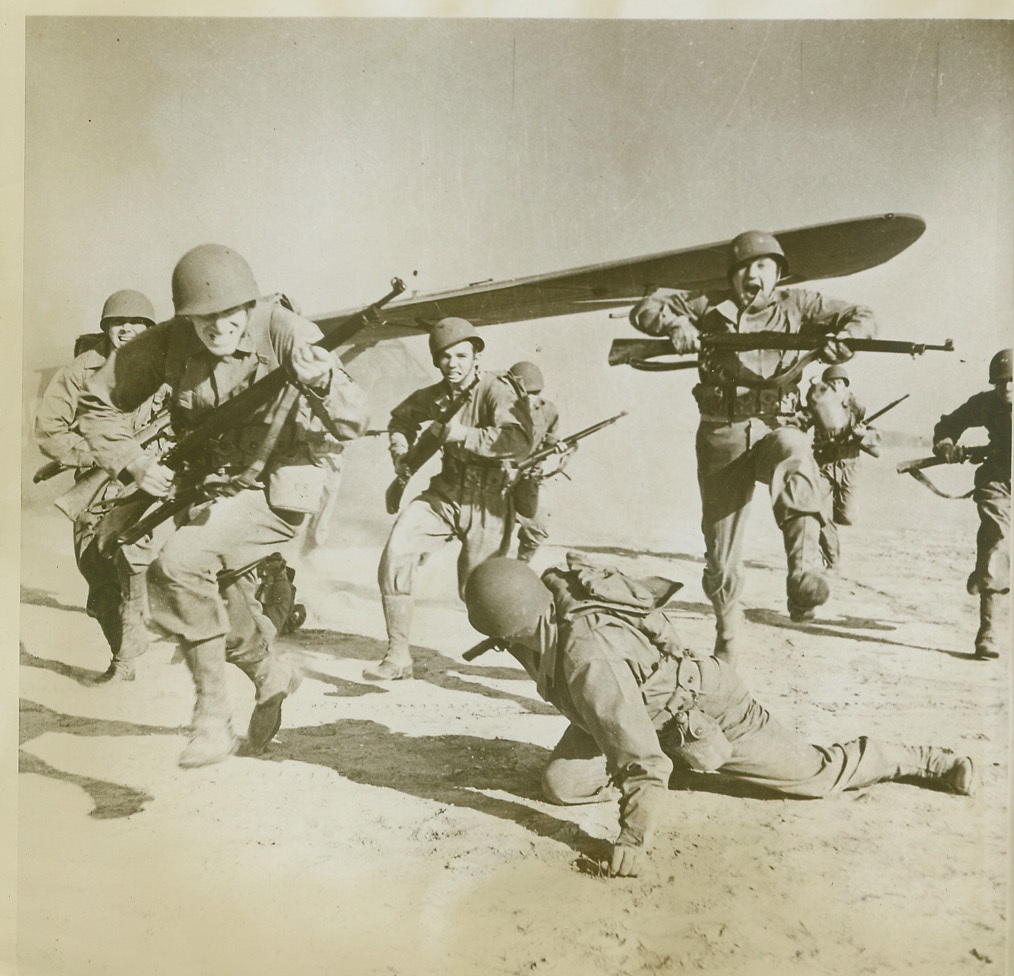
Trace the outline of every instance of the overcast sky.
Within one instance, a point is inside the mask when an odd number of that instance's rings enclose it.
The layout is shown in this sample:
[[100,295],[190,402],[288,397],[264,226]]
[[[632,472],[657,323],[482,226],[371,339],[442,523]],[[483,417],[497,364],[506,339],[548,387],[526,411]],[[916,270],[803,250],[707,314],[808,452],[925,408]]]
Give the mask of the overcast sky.
[[[76,334],[94,328],[104,298],[116,288],[135,287],[151,295],[160,316],[171,313],[169,279],[175,260],[196,243],[228,243],[248,258],[263,291],[285,290],[313,314],[373,300],[397,273],[424,291],[575,266],[729,238],[746,227],[785,228],[889,211],[918,213],[929,225],[923,239],[884,267],[818,287],[875,307],[884,337],[959,343],[954,357],[863,357],[867,381],[927,390],[897,414],[924,426],[926,399],[953,385],[956,402],[985,383],[985,361],[1009,340],[1013,292],[1014,25],[997,21],[684,21],[34,18],[26,22],[25,367],[30,370],[66,359]],[[573,365],[574,321],[538,327],[539,349],[550,365]],[[571,377],[570,390],[587,390],[587,378]],[[584,319],[601,332],[603,313]]]

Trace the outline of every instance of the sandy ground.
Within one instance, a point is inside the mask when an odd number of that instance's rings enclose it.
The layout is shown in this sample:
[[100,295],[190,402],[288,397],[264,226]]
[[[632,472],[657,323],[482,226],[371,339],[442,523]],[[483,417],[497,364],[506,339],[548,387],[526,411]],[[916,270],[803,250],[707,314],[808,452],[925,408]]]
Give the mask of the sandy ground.
[[[649,876],[625,881],[598,877],[594,866],[617,827],[615,806],[556,808],[539,799],[540,772],[566,721],[538,699],[524,673],[500,655],[465,663],[460,655],[475,639],[449,581],[454,554],[440,554],[422,582],[416,626],[417,680],[382,686],[361,680],[362,667],[383,655],[383,624],[374,579],[382,536],[351,522],[300,568],[296,582],[311,619],[281,646],[302,662],[307,675],[268,754],[189,771],[176,767],[192,705],[192,681],[167,644],[154,644],[133,684],[90,687],[107,660],[98,628],[82,611],[84,592],[71,558],[69,524],[38,506],[23,517],[18,972],[51,976],[210,976],[343,973],[412,976],[471,974],[944,974],[1003,973],[1006,961],[1009,657],[989,665],[969,660],[977,606],[964,592],[977,518],[970,503],[945,502],[893,474],[891,459],[870,466],[866,503],[879,514],[845,536],[842,572],[833,597],[813,623],[796,627],[784,616],[784,555],[760,498],[749,540],[749,648],[739,669],[761,702],[817,743],[871,732],[886,740],[950,746],[974,757],[981,784],[971,799],[890,782],[825,801],[795,801],[749,792],[713,777],[672,790]],[[569,546],[636,572],[659,573],[686,582],[674,606],[689,644],[711,646],[713,622],[700,588],[701,544],[693,513],[631,550],[564,519],[536,567],[560,561]],[[253,692],[242,673],[230,673],[235,724],[245,729]]]

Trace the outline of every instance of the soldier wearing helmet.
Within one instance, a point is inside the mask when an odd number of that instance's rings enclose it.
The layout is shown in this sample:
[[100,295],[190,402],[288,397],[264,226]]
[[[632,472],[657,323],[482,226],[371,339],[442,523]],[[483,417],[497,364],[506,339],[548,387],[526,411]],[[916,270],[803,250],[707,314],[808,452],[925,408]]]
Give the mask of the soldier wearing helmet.
[[[576,447],[559,450],[547,459],[524,472],[514,483],[513,497],[518,526],[518,540],[517,559],[528,563],[548,537],[548,524],[550,517],[542,488],[543,481],[562,471],[568,457]],[[541,370],[533,362],[521,361],[511,366],[509,372],[524,389],[533,421],[533,453],[559,444],[559,412],[557,406],[543,396],[544,380]]]
[[532,451],[533,423],[523,389],[510,374],[482,371],[478,358],[486,345],[473,325],[462,318],[444,318],[433,325],[428,340],[432,361],[442,375],[439,382],[413,392],[392,410],[388,428],[390,435],[389,449],[396,474],[407,479],[406,456],[425,425],[434,425],[457,397],[462,402],[455,416],[436,429],[441,441],[441,468],[424,491],[401,508],[382,553],[378,575],[388,639],[384,660],[362,672],[367,680],[398,680],[414,676],[409,634],[414,610],[413,586],[416,571],[431,554],[453,539],[462,543],[457,565],[459,593],[473,568],[509,543],[509,462],[524,458]]
[[[123,484],[111,479],[73,521],[73,543],[77,567],[88,584],[87,611],[100,625],[112,655],[109,666],[98,682],[134,680],[136,659],[147,650],[151,638],[144,621],[146,606],[144,570],[155,554],[144,541],[110,555],[100,549],[96,530],[109,502],[123,492]],[[78,408],[86,382],[105,362],[111,353],[156,323],[152,301],[136,290],[120,290],[107,297],[100,314],[101,341],[76,356],[72,363],[55,374],[41,400],[35,419],[35,439],[42,453],[74,471],[77,479],[96,467],[96,459],[79,426]],[[146,398],[131,414],[126,425],[131,433],[146,425],[161,407],[161,395]]]
[[[194,505],[158,528],[171,534],[147,572],[152,621],[179,642],[195,682],[196,697],[192,733],[179,764],[189,768],[225,760],[238,746],[231,728],[225,666],[227,659],[245,672],[255,685],[256,699],[244,751],[255,756],[264,750],[280,726],[282,704],[299,683],[299,671],[276,654],[272,645],[275,629],[258,606],[250,573],[219,591],[218,573],[243,567],[296,538],[309,515],[317,511],[327,473],[326,460],[344,441],[360,437],[367,424],[365,396],[344,371],[338,358],[315,344],[321,334],[316,325],[273,300],[262,300],[251,269],[237,251],[211,243],[191,249],[177,262],[171,279],[175,316],[116,351],[87,384],[79,423],[98,463],[113,475],[127,473],[141,490],[159,499],[174,489],[222,485],[213,502]],[[270,447],[262,449],[274,419],[274,402],[252,411],[244,426],[225,432],[201,464],[178,473],[143,453],[129,440],[125,413],[164,383],[169,386],[176,434],[202,422],[218,405],[281,366],[306,390]]]
[[1011,465],[1011,411],[1012,349],[1002,349],[990,361],[988,375],[992,389],[977,393],[951,413],[943,415],[933,430],[934,453],[948,463],[960,463],[968,458],[968,451],[958,441],[965,430],[984,427],[988,436],[988,448],[985,459],[976,470],[973,496],[978,509],[980,523],[977,535],[977,554],[975,567],[968,578],[966,587],[970,595],[978,595],[980,602],[980,626],[974,642],[975,657],[979,659],[998,658],[1004,635],[1009,634],[1009,627],[1000,620],[1007,601],[1003,599],[1010,591]]
[[[786,591],[789,614],[795,622],[810,619],[831,593],[819,551],[820,529],[829,516],[827,494],[798,417],[800,405],[799,378],[808,360],[807,353],[765,350],[715,351],[701,357],[700,381],[693,391],[700,413],[696,446],[706,552],[703,586],[715,609],[717,628],[715,653],[730,662],[742,641],[743,539],[747,513],[756,482],[769,485],[775,519],[783,535],[787,559]],[[697,293],[661,288],[632,308],[629,321],[642,333],[669,337],[678,355],[698,351],[701,333],[792,332],[821,336],[820,359],[833,365],[852,358],[846,338],[872,336],[876,329],[871,310],[801,289],[778,287],[778,281],[789,272],[789,262],[779,241],[767,231],[746,231],[730,242],[728,253],[728,288],[714,293]]]
[[634,580],[611,568],[594,566],[571,552],[567,568],[551,568],[540,577],[519,561],[494,557],[475,569],[464,587],[470,623],[511,653],[534,680],[539,694],[571,721],[552,753],[542,779],[544,797],[551,803],[572,804],[619,801],[619,830],[606,867],[610,876],[638,875],[646,866],[654,834],[662,817],[670,774],[677,766],[691,784],[698,773],[718,773],[791,796],[818,798],[888,780],[913,777],[930,787],[970,795],[976,778],[971,760],[941,748],[892,745],[864,737],[825,747],[815,746],[775,720],[750,694],[734,669],[716,657],[695,658],[685,650],[664,605],[679,585],[656,577]]
[[860,453],[865,452],[877,457],[880,453],[881,433],[865,424],[866,409],[851,390],[848,372],[842,365],[833,365],[824,370],[819,381],[813,381],[807,393],[803,425],[813,430],[812,450],[831,497],[831,512],[821,529],[820,549],[826,568],[836,567],[840,554],[839,526],[850,526],[856,521]]

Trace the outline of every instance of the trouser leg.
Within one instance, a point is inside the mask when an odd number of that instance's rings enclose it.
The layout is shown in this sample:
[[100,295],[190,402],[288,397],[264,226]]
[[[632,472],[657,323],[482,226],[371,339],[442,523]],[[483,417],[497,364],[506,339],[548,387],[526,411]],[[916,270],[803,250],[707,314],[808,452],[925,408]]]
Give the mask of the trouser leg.
[[980,625],[975,640],[975,657],[982,659],[994,659],[1000,656],[1001,635],[1008,632],[1002,620],[1008,596],[991,590],[981,590],[979,594],[980,606]]
[[716,632],[715,655],[731,663],[736,655],[743,628],[743,612],[741,598],[743,583],[742,553],[745,527],[754,486],[749,456],[749,429],[745,424],[721,425],[702,423],[697,435],[698,481],[702,506],[702,531],[705,543],[705,566],[702,576],[702,586],[713,606],[716,616]]
[[412,675],[412,662],[409,639],[414,604],[412,595],[415,573],[431,555],[456,537],[457,508],[446,499],[425,491],[402,509],[395,522],[384,548],[378,568],[378,578],[388,635],[387,652],[379,665],[366,668],[363,676],[371,680],[393,680]]
[[216,637],[205,641],[187,642],[183,645],[184,656],[194,680],[196,695],[191,737],[178,762],[182,767],[196,767],[222,761],[235,751],[236,741],[231,730],[225,671],[226,649],[225,637]]
[[86,612],[98,622],[110,650],[112,658],[116,659],[120,651],[123,635],[121,613],[121,586],[114,561],[102,553],[94,536],[81,534],[75,531],[75,542],[77,566],[88,586]]
[[539,511],[535,517],[528,519],[519,517],[518,548],[517,559],[524,562],[530,562],[538,548],[548,539],[547,516],[545,512]]
[[1010,552],[1011,502],[1009,481],[986,481],[975,488],[974,497],[978,510],[980,522],[977,534],[977,551],[976,566],[968,582],[969,593],[987,591],[1006,593],[1010,588],[1011,573]]
[[606,768],[606,759],[591,735],[577,726],[570,725],[554,749],[542,778],[542,788],[545,799],[552,803],[563,805],[604,802],[619,799],[620,790],[612,784]]
[[463,490],[458,515],[457,534],[462,543],[457,562],[457,574],[459,595],[463,601],[465,585],[472,571],[480,564],[492,556],[505,554],[511,540],[504,535],[509,529],[507,522],[509,514],[507,501],[498,493]]

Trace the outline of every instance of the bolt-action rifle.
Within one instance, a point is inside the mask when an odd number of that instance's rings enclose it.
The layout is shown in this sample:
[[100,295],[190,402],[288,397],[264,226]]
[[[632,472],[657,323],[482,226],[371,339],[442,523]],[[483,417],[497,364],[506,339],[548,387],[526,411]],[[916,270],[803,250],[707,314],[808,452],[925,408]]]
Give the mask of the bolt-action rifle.
[[[280,366],[218,407],[197,426],[189,430],[163,455],[159,463],[177,472],[185,470],[189,465],[200,464],[215,441],[225,433],[248,419],[251,412],[275,399],[280,400],[279,415],[291,410],[296,401],[296,396],[289,396],[285,388],[293,383],[286,367]],[[119,533],[115,540],[121,545],[131,544],[151,532],[155,527],[196,502],[233,493],[241,486],[231,479],[221,482],[203,483],[175,493],[153,508],[139,520]],[[392,278],[390,290],[383,298],[346,318],[313,344],[327,351],[332,351],[378,317],[379,310],[403,292],[405,285],[399,278]],[[276,440],[279,432],[274,423],[268,433],[268,438]],[[260,452],[264,461],[273,445]],[[155,499],[138,492],[151,504]],[[330,427],[330,420],[316,414]],[[314,398],[309,397],[310,406],[317,404]],[[249,470],[239,477],[249,477]]]
[[[940,497],[951,499],[963,499],[971,496],[972,491],[957,495],[948,493],[941,490],[923,473],[923,469],[955,462],[949,462],[945,459],[935,455],[933,456],[899,462],[896,469],[899,474],[907,473]],[[990,449],[988,445],[978,445],[964,448],[964,454],[959,463],[967,461],[976,464],[983,463],[989,455]]]
[[[829,339],[840,338],[835,336],[760,331],[753,333],[704,333],[699,336],[699,344],[703,354],[714,351],[791,350],[816,353]],[[637,369],[651,371],[694,368],[700,366],[700,360],[682,358],[676,359],[664,358],[676,355],[668,338],[619,338],[612,341],[608,359],[609,365],[629,365]],[[872,352],[921,355],[927,351],[954,351],[953,341],[949,339],[940,345],[894,340],[884,340],[843,336],[838,340],[854,352]]]
[[468,386],[454,394],[444,409],[440,411],[431,424],[421,432],[411,447],[402,457],[400,463],[400,472],[388,487],[385,493],[385,503],[388,514],[395,515],[399,510],[404,492],[411,478],[437,451],[443,442],[443,426],[455,418],[468,401],[472,391],[478,382],[477,375]]
[[592,425],[566,437],[561,438],[552,445],[535,452],[516,465],[515,470],[520,477],[543,461],[557,454],[564,454],[581,440],[612,424],[628,414],[626,410],[621,413]]

